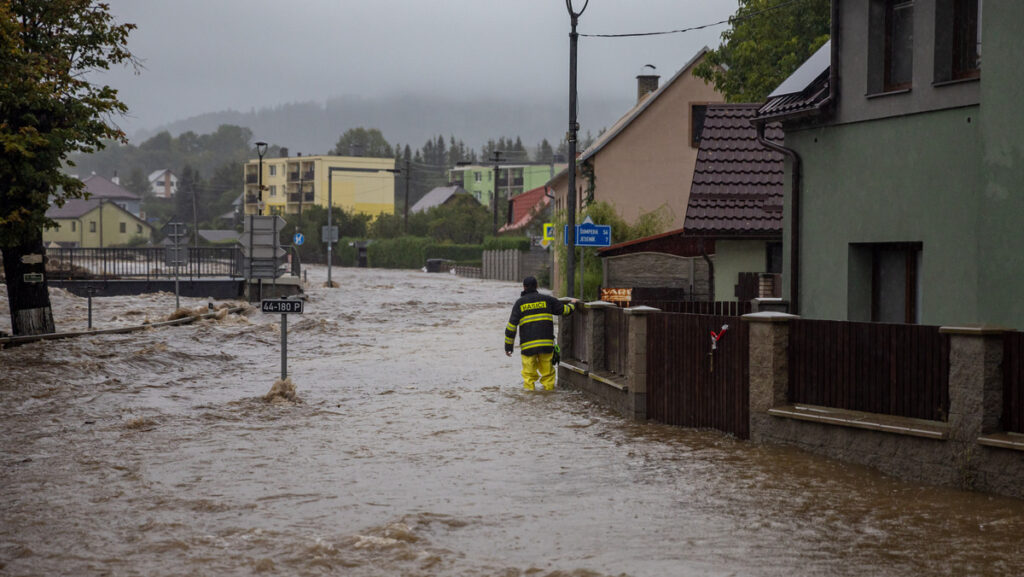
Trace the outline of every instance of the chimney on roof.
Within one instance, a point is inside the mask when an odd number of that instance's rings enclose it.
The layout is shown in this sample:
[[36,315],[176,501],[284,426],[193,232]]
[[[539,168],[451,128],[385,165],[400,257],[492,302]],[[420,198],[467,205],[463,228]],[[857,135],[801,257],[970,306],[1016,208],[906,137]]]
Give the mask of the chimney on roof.
[[120,180],[117,171],[115,171],[113,176],[110,181],[117,185],[121,184],[120,183]]
[[637,102],[638,104],[649,94],[658,89],[660,76],[655,73],[656,67],[648,63],[641,74],[636,77],[637,81]]

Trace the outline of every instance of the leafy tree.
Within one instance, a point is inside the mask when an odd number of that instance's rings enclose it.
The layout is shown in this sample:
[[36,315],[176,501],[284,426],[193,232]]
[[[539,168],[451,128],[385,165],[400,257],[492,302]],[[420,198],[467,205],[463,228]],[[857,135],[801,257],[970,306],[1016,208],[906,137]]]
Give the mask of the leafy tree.
[[45,275],[42,282],[24,282],[27,273],[44,273],[44,264],[35,255],[45,255],[42,239],[42,227],[55,225],[45,214],[52,201],[60,206],[69,199],[84,196],[84,183],[61,170],[71,152],[91,152],[111,141],[125,141],[124,134],[109,119],[128,110],[112,87],[91,83],[91,72],[109,69],[112,65],[135,62],[127,47],[128,35],[135,25],[115,23],[107,5],[91,0],[2,0],[0,6],[0,118],[0,236],[13,331],[17,335],[55,332]]
[[394,157],[394,152],[391,146],[384,137],[380,130],[360,127],[347,130],[339,139],[331,154],[342,156],[357,156],[377,158]]
[[716,86],[730,102],[761,102],[798,67],[828,40],[830,31],[830,0],[804,0],[775,9],[776,0],[740,0],[740,7],[730,20],[732,27],[721,34],[723,44],[710,52],[694,71],[695,75]]

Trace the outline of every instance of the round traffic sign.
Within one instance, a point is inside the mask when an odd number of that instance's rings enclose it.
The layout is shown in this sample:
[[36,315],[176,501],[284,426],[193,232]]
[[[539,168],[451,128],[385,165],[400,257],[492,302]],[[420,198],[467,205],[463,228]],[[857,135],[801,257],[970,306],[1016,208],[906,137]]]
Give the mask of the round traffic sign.
[[294,234],[293,240],[294,244],[300,246],[303,244],[304,240],[304,235],[298,232]]

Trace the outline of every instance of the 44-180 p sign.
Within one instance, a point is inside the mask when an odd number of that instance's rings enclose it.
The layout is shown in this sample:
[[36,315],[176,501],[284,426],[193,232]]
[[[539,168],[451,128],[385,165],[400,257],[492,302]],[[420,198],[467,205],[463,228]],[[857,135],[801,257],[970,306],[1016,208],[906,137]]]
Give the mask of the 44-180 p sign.
[[261,310],[265,313],[292,314],[290,313],[302,314],[304,301],[300,300],[286,299],[266,299],[261,301]]

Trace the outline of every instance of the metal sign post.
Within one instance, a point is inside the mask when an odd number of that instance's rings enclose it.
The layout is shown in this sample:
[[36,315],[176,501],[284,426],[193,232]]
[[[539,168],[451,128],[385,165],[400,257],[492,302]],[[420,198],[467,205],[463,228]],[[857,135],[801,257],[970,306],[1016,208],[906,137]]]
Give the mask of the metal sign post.
[[169,222],[161,229],[172,242],[171,246],[166,247],[165,254],[165,262],[166,266],[173,267],[175,272],[175,289],[176,305],[175,310],[180,309],[180,301],[179,278],[178,267],[187,263],[187,248],[183,249],[180,245],[180,240],[187,234],[187,230],[184,224],[179,222]]
[[[569,227],[566,225],[563,232],[564,236],[564,244],[571,247],[603,247],[610,246],[611,242],[611,225],[595,225],[589,215],[582,223],[575,226],[573,238],[574,242],[570,243]],[[584,277],[584,254],[581,250],[580,263],[580,298],[583,299]]]
[[287,314],[303,314],[303,309],[304,301],[282,297],[279,299],[271,299],[261,300],[261,311],[265,313],[279,313],[281,316],[281,381],[287,379]]

